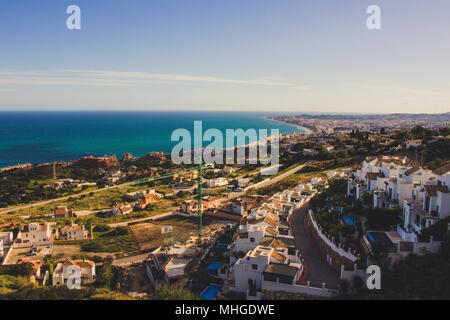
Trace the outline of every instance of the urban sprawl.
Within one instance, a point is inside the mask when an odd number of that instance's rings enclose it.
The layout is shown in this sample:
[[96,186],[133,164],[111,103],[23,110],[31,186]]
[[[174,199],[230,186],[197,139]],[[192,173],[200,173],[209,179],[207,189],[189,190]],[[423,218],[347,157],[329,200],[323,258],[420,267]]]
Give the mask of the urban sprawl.
[[[115,156],[85,156],[75,161],[17,165],[0,170],[0,295],[7,299],[196,299],[215,300],[238,299],[245,300],[361,298],[448,298],[450,215],[450,137],[449,114],[439,115],[340,116],[336,115],[301,116],[279,116],[269,118],[306,128],[308,132],[280,135],[280,165],[278,173],[272,176],[261,175],[261,164],[188,166],[173,164],[167,154],[155,151],[138,158],[127,152],[120,160]],[[378,265],[382,274],[382,287],[371,291],[366,284],[370,265]]]

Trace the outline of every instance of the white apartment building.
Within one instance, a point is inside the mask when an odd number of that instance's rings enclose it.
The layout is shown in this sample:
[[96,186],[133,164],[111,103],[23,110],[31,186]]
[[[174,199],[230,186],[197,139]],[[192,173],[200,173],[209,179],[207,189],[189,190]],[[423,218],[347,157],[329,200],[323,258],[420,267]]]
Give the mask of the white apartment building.
[[234,287],[230,287],[230,290],[240,292],[247,292],[251,282],[256,289],[256,290],[260,290],[262,285],[264,271],[266,270],[267,266],[273,264],[290,266],[296,269],[295,280],[297,280],[301,275],[303,271],[303,267],[298,256],[296,255],[289,255],[287,249],[275,249],[271,247],[257,246],[256,248],[248,252],[246,256],[237,260],[233,267],[234,279]]
[[23,226],[19,232],[17,236],[18,242],[24,243],[37,244],[46,242],[51,241],[52,231],[51,225],[48,223],[30,223],[30,224]]
[[235,240],[234,245],[234,252],[246,252],[252,250],[262,242],[264,238],[269,237],[274,237],[278,236],[278,232],[276,229],[266,226],[250,225],[245,228],[247,230],[244,232],[237,232],[238,236]]
[[374,208],[391,207],[402,207],[403,223],[396,230],[404,241],[417,241],[422,230],[429,227],[439,220],[450,216],[450,163],[432,172],[416,165],[408,164],[406,158],[381,156],[376,158],[370,158],[363,162],[361,168],[354,173],[354,179],[350,178],[348,182],[348,194],[355,192],[357,199],[365,192],[373,193],[373,204]]

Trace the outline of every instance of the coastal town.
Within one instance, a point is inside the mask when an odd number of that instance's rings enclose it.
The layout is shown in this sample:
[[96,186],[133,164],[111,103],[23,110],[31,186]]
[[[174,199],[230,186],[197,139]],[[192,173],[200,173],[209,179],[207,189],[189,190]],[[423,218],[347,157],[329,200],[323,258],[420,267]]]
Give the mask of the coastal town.
[[[273,117],[277,120],[308,128],[307,132],[280,135],[280,171],[272,176],[261,175],[262,166],[248,163],[234,165],[212,164],[202,166],[173,165],[168,154],[153,151],[140,158],[130,154],[81,157],[77,160],[11,166],[0,170],[0,295],[9,299],[49,299],[57,295],[73,299],[156,299],[255,300],[360,298],[380,297],[391,298],[438,298],[449,293],[444,282],[436,279],[447,272],[450,229],[450,132],[448,115],[428,124],[400,122],[395,127],[391,120],[362,120],[358,122],[347,120],[324,120],[289,117]],[[384,281],[382,290],[371,290],[366,287],[369,265],[381,267]],[[406,279],[397,275],[427,273],[423,281],[411,282],[409,291],[399,291]],[[431,287],[422,286],[427,280]]]

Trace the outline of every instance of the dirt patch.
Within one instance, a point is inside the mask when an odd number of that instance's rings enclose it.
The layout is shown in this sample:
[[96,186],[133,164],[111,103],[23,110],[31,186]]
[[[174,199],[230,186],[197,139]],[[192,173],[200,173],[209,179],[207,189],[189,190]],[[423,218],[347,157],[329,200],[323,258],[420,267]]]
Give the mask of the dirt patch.
[[137,264],[128,267],[119,269],[119,277],[118,282],[120,285],[120,289],[126,292],[149,293],[152,289],[149,281],[147,277],[146,272],[145,266],[141,264]]
[[[172,217],[167,219],[151,222],[140,223],[129,227],[141,251],[150,250],[165,244],[165,241],[170,241],[172,236],[176,242],[184,242],[190,238],[198,235],[198,218],[194,217]],[[225,226],[227,222],[210,217],[204,215],[203,220],[203,234],[205,236],[214,230],[216,230]],[[168,226],[173,226],[173,232],[165,235],[161,234],[161,229]]]
[[25,259],[26,259],[31,262],[38,262],[42,264],[45,256],[51,253],[51,246],[40,246],[39,245],[37,254],[31,255],[29,255],[30,252],[32,248],[31,247],[25,248],[15,248],[13,249],[5,262],[5,264],[17,264],[20,260]]

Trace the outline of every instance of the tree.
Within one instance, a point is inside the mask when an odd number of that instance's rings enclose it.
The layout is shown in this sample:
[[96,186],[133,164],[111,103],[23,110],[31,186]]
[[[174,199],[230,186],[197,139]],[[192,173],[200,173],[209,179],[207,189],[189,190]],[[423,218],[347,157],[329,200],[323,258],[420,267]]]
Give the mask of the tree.
[[112,259],[110,256],[106,258],[105,257],[101,271],[99,275],[99,279],[97,281],[97,285],[101,287],[110,288],[111,288],[112,284],[112,279],[114,275],[112,268]]
[[380,235],[372,245],[372,259],[376,265],[377,265],[381,268],[379,269],[385,270],[389,267],[390,263],[390,259],[388,255],[389,250],[389,246],[387,240],[383,237],[381,236]]
[[1,271],[0,274],[16,276],[21,276],[28,277],[32,275],[34,271],[33,269],[33,265],[34,264],[26,262],[28,263],[24,263],[12,265]]

